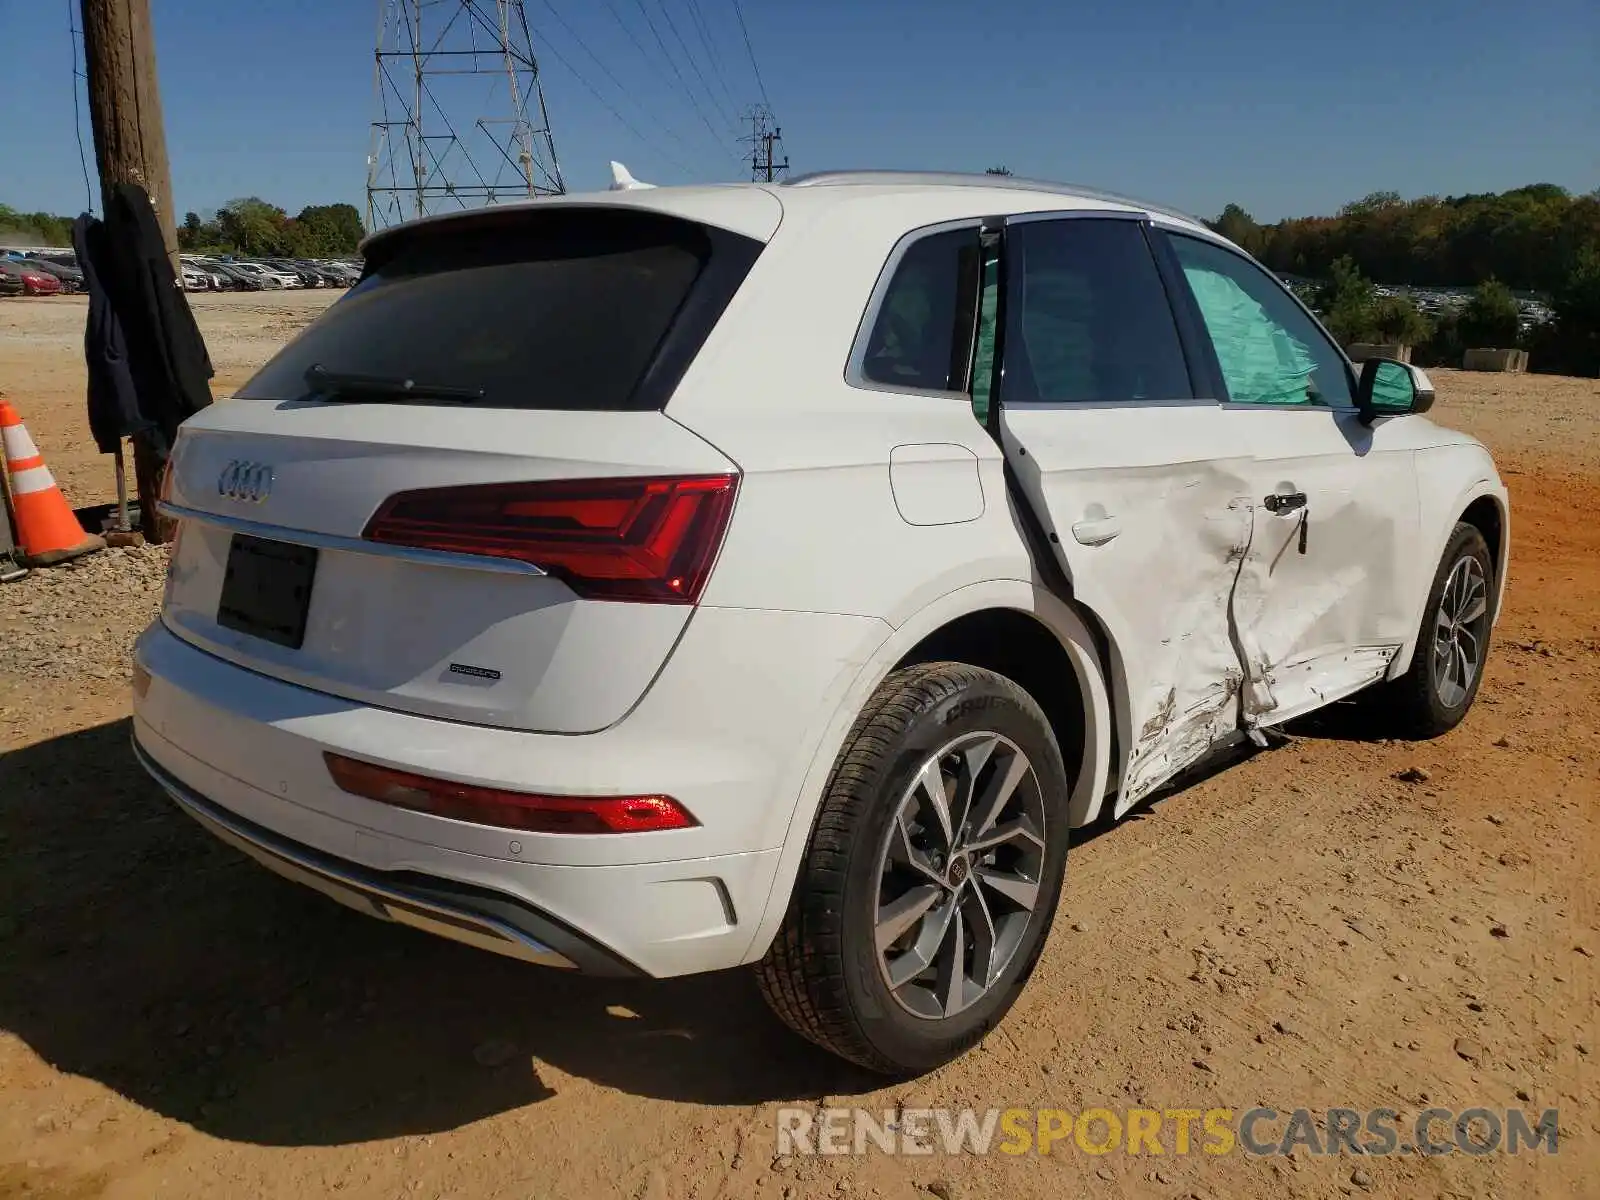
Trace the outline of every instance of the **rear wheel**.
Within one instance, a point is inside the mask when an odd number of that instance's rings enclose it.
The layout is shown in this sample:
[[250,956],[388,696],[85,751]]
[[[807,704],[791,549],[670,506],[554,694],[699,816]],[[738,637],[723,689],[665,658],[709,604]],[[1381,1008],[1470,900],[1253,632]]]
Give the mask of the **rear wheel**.
[[1436,737],[1455,727],[1463,719],[1477,694],[1486,664],[1494,600],[1494,564],[1482,533],[1472,525],[1458,522],[1442,556],[1426,606],[1411,665],[1404,676],[1371,692],[1369,702],[1390,733],[1419,738]]
[[1059,898],[1066,853],[1068,782],[1053,733],[1036,703],[1010,679],[962,663],[935,663],[903,669],[887,678],[856,722],[830,780],[784,924],[757,973],[764,997],[778,1015],[807,1039],[868,1068],[893,1075],[924,1072],[965,1052],[1002,1020],[1034,969]]

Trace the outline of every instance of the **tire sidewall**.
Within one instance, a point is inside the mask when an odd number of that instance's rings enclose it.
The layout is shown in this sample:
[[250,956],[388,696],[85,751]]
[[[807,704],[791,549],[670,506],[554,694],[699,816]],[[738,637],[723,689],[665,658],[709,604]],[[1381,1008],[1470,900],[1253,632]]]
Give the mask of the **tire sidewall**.
[[[873,788],[875,799],[852,837],[845,867],[841,944],[846,995],[864,1036],[878,1053],[914,1072],[933,1068],[975,1044],[1002,1018],[1024,986],[1042,949],[1061,894],[1068,838],[1067,820],[1069,787],[1056,742],[1042,713],[1027,695],[1001,677],[982,671],[920,712],[899,740]],[[1027,755],[1038,779],[1047,825],[1039,904],[1024,940],[999,980],[981,1000],[954,1017],[935,1022],[912,1016],[894,999],[880,973],[875,940],[880,851],[901,798],[927,757],[960,735],[980,732],[1000,733],[1015,743]]]

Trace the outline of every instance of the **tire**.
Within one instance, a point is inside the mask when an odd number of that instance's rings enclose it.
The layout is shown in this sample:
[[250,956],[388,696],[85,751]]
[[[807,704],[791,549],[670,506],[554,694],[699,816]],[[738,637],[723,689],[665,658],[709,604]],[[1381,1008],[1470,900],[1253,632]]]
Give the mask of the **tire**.
[[[899,1077],[927,1072],[972,1048],[1002,1019],[1027,983],[1042,949],[1059,900],[1067,852],[1069,784],[1054,734],[1035,700],[1006,677],[962,663],[937,662],[897,670],[882,683],[856,720],[829,779],[783,925],[756,972],[762,995],[780,1019],[817,1045],[870,1070]],[[950,835],[944,832],[930,784],[935,777],[949,814]],[[889,944],[880,955],[880,928]]]
[[[1474,701],[1484,673],[1496,603],[1496,568],[1481,532],[1471,524],[1457,523],[1447,544],[1429,592],[1410,667],[1402,677],[1369,692],[1368,708],[1387,735],[1420,739],[1436,737],[1454,728],[1465,716]],[[1449,643],[1455,675],[1454,686],[1447,686],[1448,673],[1437,668],[1442,661],[1440,634],[1448,621],[1455,632]],[[1460,575],[1476,578],[1481,589],[1469,588],[1468,608],[1462,609]],[[1461,679],[1461,659],[1454,657],[1458,649],[1475,658],[1463,686]],[[1482,608],[1469,620],[1455,621],[1456,614],[1477,608],[1479,598]]]

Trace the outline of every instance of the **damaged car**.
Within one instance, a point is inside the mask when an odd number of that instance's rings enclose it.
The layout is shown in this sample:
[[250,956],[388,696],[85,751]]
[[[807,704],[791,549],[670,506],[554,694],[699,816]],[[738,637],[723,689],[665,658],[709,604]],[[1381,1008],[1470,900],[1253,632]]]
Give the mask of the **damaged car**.
[[749,965],[776,1014],[811,1041],[875,1071],[915,1074],[962,1054],[1001,1021],[1034,970],[1060,899],[1071,829],[1121,818],[1183,771],[1313,710],[1353,698],[1390,737],[1432,737],[1462,721],[1481,683],[1509,555],[1508,494],[1485,447],[1431,419],[1431,380],[1402,361],[1351,363],[1314,316],[1259,263],[1191,217],[1113,194],[1011,178],[866,172],[817,175],[771,185],[642,188],[549,198],[422,219],[371,236],[363,279],[237,393],[184,424],[173,453],[162,510],[181,523],[162,612],[136,647],[134,744],[144,766],[197,822],[270,868],[366,913],[551,968],[654,978]]

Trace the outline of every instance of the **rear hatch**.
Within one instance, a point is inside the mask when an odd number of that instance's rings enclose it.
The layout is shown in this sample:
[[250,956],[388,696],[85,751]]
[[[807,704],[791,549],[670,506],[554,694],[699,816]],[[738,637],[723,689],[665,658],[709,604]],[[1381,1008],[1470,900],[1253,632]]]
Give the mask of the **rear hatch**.
[[[760,239],[634,205],[555,205],[496,210],[402,228],[374,240],[363,280],[268,363],[232,400],[213,406],[183,425],[168,476],[166,507],[182,521],[162,617],[176,635],[243,667],[338,696],[399,710],[509,728],[575,733],[602,729],[627,713],[670,655],[713,564],[737,491],[737,466],[661,411],[760,251]],[[751,204],[777,206],[768,194],[751,191]]]

